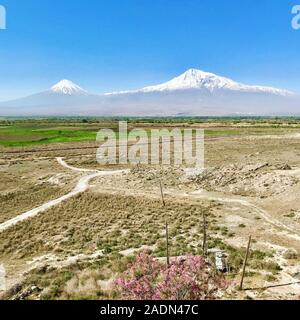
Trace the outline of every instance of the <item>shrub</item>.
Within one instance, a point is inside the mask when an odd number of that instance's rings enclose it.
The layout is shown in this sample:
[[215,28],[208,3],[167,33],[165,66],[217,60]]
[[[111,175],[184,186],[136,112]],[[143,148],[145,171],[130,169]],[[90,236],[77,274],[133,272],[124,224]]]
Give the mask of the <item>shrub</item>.
[[204,258],[199,256],[187,256],[185,259],[179,258],[171,262],[170,266],[161,263],[146,253],[139,254],[134,262],[128,266],[128,270],[123,273],[115,282],[115,287],[123,299],[134,300],[201,300],[216,299],[220,293],[228,287],[229,283],[221,276],[214,274]]

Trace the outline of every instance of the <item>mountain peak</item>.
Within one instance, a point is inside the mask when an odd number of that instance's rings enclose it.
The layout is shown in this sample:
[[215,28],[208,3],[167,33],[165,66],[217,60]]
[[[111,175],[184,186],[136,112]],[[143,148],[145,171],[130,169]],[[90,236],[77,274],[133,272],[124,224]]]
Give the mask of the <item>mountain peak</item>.
[[182,76],[185,75],[183,76],[190,77],[203,77],[213,75],[212,73],[206,72],[198,69],[192,68],[190,69],[189,69],[182,74]]
[[51,91],[55,93],[67,95],[82,94],[86,95],[87,93],[86,91],[71,81],[66,79],[65,79],[63,80],[62,80],[53,86],[51,87]]
[[122,94],[133,93],[138,93],[167,92],[187,90],[206,90],[212,93],[219,91],[225,91],[251,93],[269,94],[273,95],[282,96],[289,96],[294,94],[289,91],[266,86],[248,85],[234,81],[228,78],[221,76],[216,75],[216,74],[192,68],[193,69],[189,69],[182,74],[165,83],[157,85],[145,87],[139,90],[132,91],[128,91],[116,92],[105,94],[108,95]]
[[215,74],[196,69],[189,69],[181,75],[166,83],[167,86],[176,90],[181,89],[202,89],[204,88],[214,92],[215,89],[228,88],[233,88],[238,84],[229,79],[215,75]]
[[192,68],[188,70],[182,74],[167,82],[159,85],[154,86],[146,87],[139,91],[146,92],[158,92],[179,90],[204,89],[213,92],[220,90],[238,91],[242,92],[257,93],[264,93],[276,95],[285,96],[292,95],[293,93],[286,90],[269,87],[265,86],[249,85],[237,82],[225,77],[216,75],[216,74]]

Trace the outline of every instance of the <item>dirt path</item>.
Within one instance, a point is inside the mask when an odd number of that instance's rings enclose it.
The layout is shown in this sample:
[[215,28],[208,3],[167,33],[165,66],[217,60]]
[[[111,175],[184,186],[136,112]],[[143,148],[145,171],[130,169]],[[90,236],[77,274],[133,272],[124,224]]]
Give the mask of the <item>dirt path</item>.
[[[212,192],[208,192],[204,190],[200,190],[191,192],[178,191],[174,190],[166,190],[165,194],[173,197],[180,198],[199,199],[217,201],[221,203],[234,204],[250,209],[259,216],[266,222],[276,227],[288,237],[292,237],[296,241],[300,241],[300,232],[293,228],[272,217],[270,213],[260,207],[256,204],[251,202],[247,199],[230,195]],[[0,233],[10,227],[20,222],[37,215],[52,207],[57,205],[66,200],[89,189],[91,180],[97,177],[114,175],[127,174],[130,170],[104,171],[99,171],[90,169],[78,168],[69,165],[61,158],[57,158],[58,163],[62,166],[77,173],[79,172],[83,173],[73,190],[69,193],[55,200],[48,202],[37,208],[31,210],[20,215],[15,218],[0,224]],[[0,292],[5,287],[5,268],[0,263]],[[289,275],[286,267],[282,272],[281,277],[283,282],[288,282],[296,279]],[[66,263],[71,263],[75,260],[81,258],[81,256],[77,257],[69,257],[66,261]],[[124,192],[132,193],[132,195],[136,195],[140,192],[126,189]],[[149,193],[142,191],[141,194],[149,198]],[[59,265],[59,263],[52,258],[54,265]],[[105,187],[101,187],[101,192],[106,191]],[[299,290],[298,284],[294,289],[298,292]],[[81,255],[84,259],[85,255]],[[298,176],[300,171],[297,171]],[[119,192],[123,190],[118,190]]]
[[[253,210],[256,213],[263,219],[274,226],[289,233],[289,235],[293,237],[293,239],[300,241],[300,234],[297,230],[286,225],[278,220],[273,218],[267,211],[248,201],[243,199],[232,197],[225,196],[221,195],[217,195],[212,192],[208,192],[204,190],[200,190],[195,192],[187,193],[183,192],[178,194],[176,192],[176,196],[190,197],[199,198],[206,200],[219,201],[217,202],[225,203],[238,204]],[[172,195],[172,192],[166,192],[166,194]]]
[[[56,158],[59,164],[68,169],[73,170],[71,171],[82,172],[99,172],[96,170],[87,169],[81,168],[77,168],[69,165],[62,159],[64,158],[59,157],[57,158]],[[112,171],[107,171],[110,172]]]
[[[264,221],[270,224],[284,232],[285,236],[294,239],[292,240],[300,241],[300,232],[295,228],[286,225],[280,221],[272,217],[270,213],[257,205],[247,200],[237,196],[224,195],[223,193],[212,192],[201,190],[190,192],[181,191],[172,189],[167,189],[163,191],[165,195],[170,197],[186,199],[187,198],[197,200],[201,199],[211,201],[216,201],[221,203],[234,204],[250,209],[255,213],[261,217]],[[160,198],[160,193],[146,192],[139,190],[129,189],[125,189],[121,187],[112,189],[110,188],[101,188],[101,192],[113,193],[114,192],[121,193],[126,195],[144,197],[149,198]],[[300,170],[296,172],[300,175]]]
[[127,173],[128,172],[124,170],[112,171],[97,171],[93,170],[76,168],[68,165],[62,158],[57,158],[57,161],[63,166],[68,169],[79,172],[85,172],[90,174],[81,177],[77,184],[73,190],[67,194],[57,199],[47,202],[40,206],[29,211],[23,213],[14,218],[7,221],[1,224],[0,225],[0,233],[14,225],[27,219],[35,216],[49,209],[50,208],[59,204],[66,200],[86,191],[89,187],[89,182],[93,179],[97,177],[104,176],[115,175]]
[[[253,203],[245,199],[238,198],[234,196],[231,197],[227,195],[219,194],[213,192],[209,192],[202,190],[191,192],[191,193],[180,192],[178,195],[176,192],[176,197],[180,196],[183,197],[216,201],[222,203],[239,205],[251,210],[262,218],[266,222],[279,229],[281,234],[288,238],[292,238],[292,241],[300,242],[300,231],[288,226],[274,218],[265,210]],[[280,246],[270,242],[261,242],[259,243],[264,244],[274,251],[275,253],[273,260],[279,265],[281,269],[279,279],[274,283],[280,286],[267,289],[271,296],[273,295],[278,296],[282,295],[290,296],[291,293],[299,295],[300,289],[299,279],[292,274],[298,274],[300,268],[296,265],[289,265],[288,261],[284,258],[284,254],[290,247],[286,247]],[[256,296],[256,290],[254,289],[250,291],[252,292],[254,299]],[[165,192],[171,196],[175,196],[173,192]],[[265,281],[265,285],[269,285],[271,284]]]

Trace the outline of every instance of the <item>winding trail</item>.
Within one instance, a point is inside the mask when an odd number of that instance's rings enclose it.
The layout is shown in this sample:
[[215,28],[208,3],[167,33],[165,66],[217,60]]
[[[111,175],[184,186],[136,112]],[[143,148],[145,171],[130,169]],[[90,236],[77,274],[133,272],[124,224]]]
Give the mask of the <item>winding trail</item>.
[[287,236],[289,236],[296,240],[300,241],[300,233],[298,230],[288,226],[278,220],[274,218],[265,210],[247,200],[233,197],[228,197],[214,193],[215,192],[210,192],[203,190],[200,190],[192,192],[183,192],[165,191],[165,194],[168,195],[178,197],[200,199],[212,201],[217,201],[223,203],[235,204],[246,207],[252,210],[257,214],[264,220],[270,224],[278,228],[282,231],[285,231]]
[[[24,221],[37,215],[53,207],[58,205],[66,200],[71,198],[88,190],[90,186],[90,181],[96,177],[118,175],[123,174],[127,174],[130,170],[100,171],[89,169],[79,168],[68,165],[61,157],[55,158],[59,164],[67,169],[84,174],[78,181],[76,185],[72,191],[57,199],[47,202],[40,206],[29,211],[23,213],[12,219],[0,224],[0,233],[20,222]],[[285,231],[287,236],[292,236],[295,240],[300,241],[300,232],[293,228],[272,217],[268,212],[255,204],[245,199],[218,194],[202,190],[191,192],[177,192],[166,190],[165,193],[166,195],[192,198],[217,201],[223,203],[236,204],[243,206],[252,210],[263,218],[267,222],[283,231]],[[6,279],[5,277],[6,271],[4,265],[0,264],[0,292],[5,290]],[[71,263],[81,258],[87,258],[83,255],[73,257],[69,257],[65,262],[66,264]],[[287,280],[285,282],[295,280],[286,271],[283,275]],[[293,173],[296,174],[300,177],[300,169]],[[100,251],[94,254],[102,254]],[[54,259],[53,263],[57,263],[55,259]],[[296,288],[298,291],[298,286]]]
[[68,169],[79,172],[84,172],[90,174],[81,177],[74,189],[70,192],[63,196],[57,199],[47,202],[40,206],[29,211],[23,213],[14,218],[11,219],[1,224],[0,225],[0,233],[14,225],[18,223],[33,217],[49,209],[50,208],[58,205],[64,201],[73,197],[88,190],[89,188],[89,181],[97,177],[104,176],[117,175],[121,174],[128,173],[128,170],[106,171],[99,171],[87,169],[82,169],[73,167],[69,165],[61,158],[56,158],[59,164]]
[[267,211],[244,199],[230,198],[222,196],[215,196],[211,195],[207,192],[201,190],[199,191],[194,192],[190,193],[187,193],[186,196],[194,196],[203,198],[203,199],[216,201],[224,203],[233,203],[238,204],[251,209],[255,211],[262,218],[267,222],[278,228],[286,231],[290,233],[295,239],[300,241],[300,234],[297,230],[286,225],[278,220],[273,218]]

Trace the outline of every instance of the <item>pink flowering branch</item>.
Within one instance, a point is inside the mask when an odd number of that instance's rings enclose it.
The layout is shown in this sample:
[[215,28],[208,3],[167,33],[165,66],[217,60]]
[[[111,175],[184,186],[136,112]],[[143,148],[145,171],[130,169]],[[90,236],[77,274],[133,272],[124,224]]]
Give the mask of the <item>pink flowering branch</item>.
[[134,263],[130,264],[127,271],[122,274],[115,282],[115,286],[123,299],[134,300],[193,300],[216,299],[219,293],[227,289],[230,283],[225,280],[224,277],[214,274],[204,258],[199,256],[188,256],[184,259],[176,259],[171,263],[169,267],[161,263],[146,253],[140,253],[137,257]]

